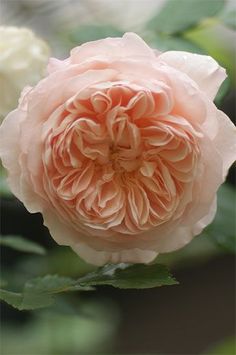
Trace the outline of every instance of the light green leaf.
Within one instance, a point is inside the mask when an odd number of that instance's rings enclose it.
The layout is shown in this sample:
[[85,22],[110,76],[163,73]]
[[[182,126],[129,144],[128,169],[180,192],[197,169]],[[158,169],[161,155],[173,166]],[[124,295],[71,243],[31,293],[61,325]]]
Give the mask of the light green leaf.
[[102,39],[108,37],[118,37],[122,36],[124,32],[121,31],[110,25],[94,25],[88,24],[90,25],[86,25],[80,26],[71,31],[68,35],[69,40],[75,45],[79,45],[87,42]]
[[152,19],[148,25],[148,27],[156,31],[157,32],[161,32],[171,34],[181,33],[187,29],[196,25],[205,18],[214,16],[223,8],[224,4],[224,0],[168,0],[165,4],[159,13]]
[[116,265],[107,265],[103,267],[99,268],[95,271],[86,275],[78,280],[78,283],[83,286],[110,285],[114,287],[126,289],[138,289],[151,288],[166,285],[173,285],[178,283],[170,274],[166,266],[158,264],[147,265],[141,264],[132,265],[123,263]]
[[184,33],[184,37],[204,49],[207,54],[215,59],[220,65],[226,69],[227,74],[230,78],[231,84],[236,84],[236,80],[235,51],[235,46],[231,44],[235,40],[233,31],[229,31],[223,28],[219,25],[219,21],[214,21],[210,19],[205,21],[202,25],[192,29]]
[[26,282],[22,292],[20,293],[11,292],[3,289],[0,292],[0,299],[6,302],[15,308],[19,310],[29,310],[46,307],[52,305],[54,301],[54,295],[60,293],[68,291],[85,290],[89,290],[92,288],[85,287],[81,287],[77,285],[75,280],[65,277],[61,277],[57,275],[48,275],[41,278],[36,278]]
[[8,235],[6,236],[0,236],[0,245],[4,246],[9,247],[16,250],[29,253],[33,253],[37,254],[42,255],[46,254],[46,250],[40,245],[34,242],[24,238],[20,236],[14,236]]
[[167,51],[171,50],[182,51],[186,51],[194,53],[203,54],[205,53],[205,51],[197,45],[186,39],[179,37],[170,36],[164,35],[155,35],[153,40],[150,41],[151,46],[156,48],[161,51]]
[[19,293],[17,293],[9,291],[2,289],[0,289],[0,298],[3,302],[4,301],[15,308],[19,309],[19,305],[20,305],[22,299],[22,295]]
[[236,193],[235,189],[228,184],[223,184],[219,190],[217,195],[218,199],[218,206],[216,216],[213,222],[206,230],[206,232],[209,236],[209,238],[226,251],[229,252],[236,253],[236,223],[235,219],[236,205]]
[[220,19],[223,23],[224,25],[233,29],[236,30],[236,9],[227,9],[221,14]]

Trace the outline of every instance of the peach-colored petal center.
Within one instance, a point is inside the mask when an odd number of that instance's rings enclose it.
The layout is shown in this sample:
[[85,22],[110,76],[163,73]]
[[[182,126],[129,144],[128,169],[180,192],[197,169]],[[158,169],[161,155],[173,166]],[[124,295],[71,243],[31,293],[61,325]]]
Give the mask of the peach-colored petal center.
[[192,184],[198,165],[200,153],[198,142],[200,135],[184,117],[174,116],[171,112],[172,106],[165,88],[157,92],[134,85],[117,82],[103,84],[99,84],[82,91],[67,101],[53,125],[46,133],[43,163],[47,178],[44,183],[46,189],[51,197],[51,201],[63,216],[68,215],[78,230],[86,228],[91,234],[95,235],[101,230],[108,235],[113,233],[126,234],[136,234],[152,228],[180,215],[184,210],[189,200],[185,195],[188,190],[187,186]]

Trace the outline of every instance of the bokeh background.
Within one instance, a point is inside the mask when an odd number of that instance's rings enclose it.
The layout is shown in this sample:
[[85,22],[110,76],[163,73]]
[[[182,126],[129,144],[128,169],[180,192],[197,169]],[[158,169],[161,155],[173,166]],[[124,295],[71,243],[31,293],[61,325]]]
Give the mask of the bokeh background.
[[[194,354],[235,355],[235,349],[235,236],[236,232],[235,219],[235,167],[232,167],[225,186],[219,192],[219,209],[214,223],[200,236],[189,245],[180,251],[160,256],[159,261],[168,265],[180,283],[179,285],[147,290],[119,290],[108,287],[100,287],[95,292],[77,293],[59,298],[54,306],[44,310],[20,312],[2,303],[0,354],[5,355],[51,355],[106,354],[156,354],[160,355],[175,354],[189,355]],[[235,123],[236,19],[236,1],[211,0],[37,0],[1,0],[0,9],[0,25],[28,27],[34,31],[48,43],[53,57],[66,58],[70,49],[84,42],[101,38],[119,36],[128,31],[134,31],[144,38],[152,47],[162,50],[182,50],[211,55],[226,69],[229,77],[223,85],[215,102]],[[3,236],[18,235],[36,241],[47,249],[47,254],[43,256],[23,253],[5,247],[1,247],[1,278],[8,281],[9,289],[16,289],[22,286],[27,279],[49,273],[77,277],[94,268],[82,262],[69,248],[57,246],[49,236],[47,229],[43,227],[41,215],[30,215],[19,202],[8,192],[4,172],[2,172],[0,188],[1,196],[1,232]]]

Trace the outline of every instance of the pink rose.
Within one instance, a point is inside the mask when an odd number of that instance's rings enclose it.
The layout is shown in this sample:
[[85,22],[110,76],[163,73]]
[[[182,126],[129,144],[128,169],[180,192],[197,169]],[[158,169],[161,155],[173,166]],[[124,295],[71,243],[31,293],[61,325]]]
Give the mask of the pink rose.
[[63,61],[51,59],[48,70],[48,76],[33,88],[26,88],[22,94],[18,109],[8,115],[0,129],[0,150],[3,163],[9,174],[9,183],[13,192],[25,205],[30,212],[41,212],[53,238],[60,244],[69,246],[88,262],[99,265],[109,262],[149,263],[160,253],[169,252],[184,246],[207,225],[213,220],[216,209],[216,192],[224,180],[229,167],[236,157],[236,130],[227,116],[216,108],[212,100],[226,75],[224,70],[211,57],[183,52],[171,51],[162,54],[152,50],[136,34],[128,33],[122,38],[111,38],[87,43],[72,50],[70,57]]

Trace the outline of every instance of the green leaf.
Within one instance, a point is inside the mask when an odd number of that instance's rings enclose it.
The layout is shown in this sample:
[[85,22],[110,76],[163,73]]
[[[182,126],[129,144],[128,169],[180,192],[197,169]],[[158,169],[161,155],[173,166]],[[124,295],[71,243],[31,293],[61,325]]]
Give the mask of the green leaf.
[[229,78],[226,78],[226,79],[221,86],[214,100],[215,103],[217,107],[220,107],[222,103],[223,102],[225,97],[229,91],[231,86],[231,83]]
[[94,289],[90,286],[101,285],[111,285],[115,287],[127,289],[127,288],[136,289],[150,288],[165,285],[173,285],[178,283],[170,274],[168,270],[165,266],[159,264],[147,265],[142,264],[132,265],[122,263],[117,265],[107,265],[76,280],[69,278],[56,275],[48,275],[44,277],[36,278],[26,282],[22,292],[13,292],[2,289],[0,291],[0,299],[19,310],[31,310],[46,307],[52,305],[54,302],[54,296],[57,294],[72,291],[89,291]]
[[5,197],[7,197],[12,196],[12,192],[11,192],[6,180],[6,171],[0,163],[0,196]]
[[42,255],[46,254],[46,250],[40,245],[39,245],[36,243],[27,239],[23,238],[19,236],[11,236],[7,235],[9,236],[0,236],[0,245],[4,246],[9,247],[16,250],[29,253],[33,253],[37,254]]
[[168,0],[165,4],[159,13],[149,22],[148,27],[158,32],[161,32],[171,34],[181,33],[187,29],[192,27],[200,23],[204,18],[211,17],[215,15],[223,8],[224,4],[224,0]]
[[219,19],[223,22],[224,25],[233,29],[236,30],[236,9],[226,9],[221,15]]
[[4,301],[15,308],[19,310],[29,310],[46,307],[52,305],[54,301],[54,295],[60,293],[68,291],[85,290],[89,290],[92,288],[81,287],[77,285],[75,280],[65,277],[61,277],[57,275],[46,275],[48,276],[36,278],[29,281],[25,284],[22,292],[20,293],[11,292],[6,290],[0,289],[0,299]]
[[194,53],[203,54],[205,53],[205,51],[197,45],[186,39],[179,37],[170,36],[164,35],[155,35],[154,39],[150,41],[151,46],[156,47],[158,50],[163,51],[173,50],[182,51],[186,51]]
[[141,264],[132,265],[123,263],[116,265],[107,265],[103,267],[99,268],[95,271],[86,275],[78,280],[78,282],[81,286],[110,285],[114,287],[126,289],[138,289],[151,288],[166,285],[173,285],[178,283],[170,274],[166,266],[158,264],[147,265]]
[[232,31],[222,31],[222,29],[219,25],[219,21],[207,20],[202,25],[190,30],[184,34],[184,38],[186,38],[191,41],[203,48],[208,55],[213,57],[219,64],[225,68],[230,79],[232,84],[236,85],[236,79],[235,53],[234,46],[231,44],[234,38]]
[[228,184],[223,184],[219,190],[217,195],[218,199],[218,206],[216,216],[212,224],[206,229],[206,233],[208,234],[210,239],[227,252],[236,253],[236,228],[235,215],[236,197],[236,193],[235,189]]
[[20,305],[22,299],[22,295],[19,293],[12,292],[2,289],[0,289],[0,298],[3,302],[4,301],[15,308],[19,309],[19,305]]
[[112,26],[108,25],[83,25],[71,31],[68,35],[69,39],[74,45],[78,45],[91,41],[97,40],[108,37],[118,37],[122,36],[124,32],[121,31]]

